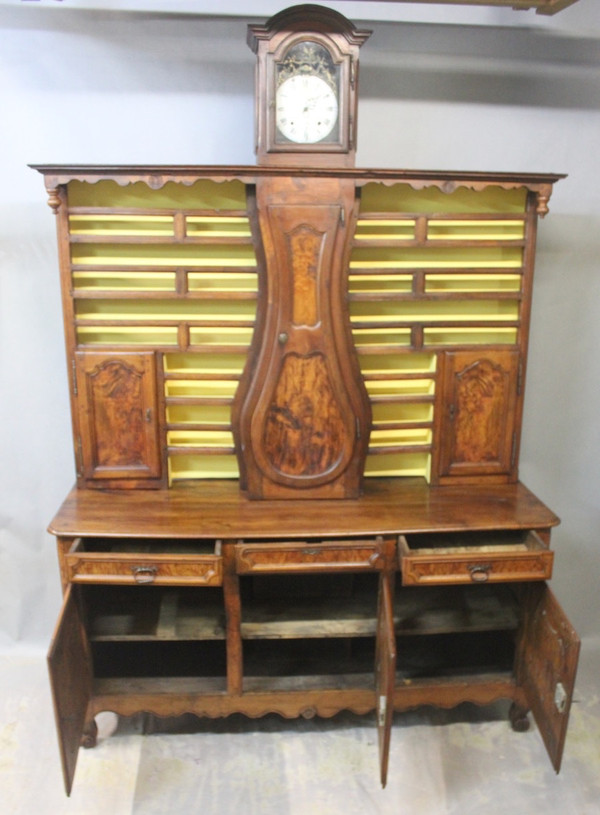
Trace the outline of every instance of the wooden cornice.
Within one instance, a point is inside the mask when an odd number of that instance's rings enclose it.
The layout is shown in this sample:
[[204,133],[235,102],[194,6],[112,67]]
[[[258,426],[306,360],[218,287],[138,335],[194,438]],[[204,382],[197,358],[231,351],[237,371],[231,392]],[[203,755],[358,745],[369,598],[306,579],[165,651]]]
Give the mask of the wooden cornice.
[[56,213],[60,205],[59,187],[75,180],[91,183],[109,180],[123,186],[141,181],[153,189],[158,189],[170,182],[190,185],[200,178],[218,181],[239,180],[250,185],[260,178],[277,176],[298,177],[331,177],[352,179],[359,187],[372,181],[387,184],[406,183],[414,189],[436,187],[447,194],[461,187],[477,190],[481,190],[489,186],[498,186],[505,189],[526,188],[538,196],[537,212],[542,216],[548,212],[548,204],[554,183],[566,177],[564,174],[455,171],[432,171],[392,169],[329,168],[216,165],[140,165],[136,166],[102,165],[29,165],[44,176],[50,206]]

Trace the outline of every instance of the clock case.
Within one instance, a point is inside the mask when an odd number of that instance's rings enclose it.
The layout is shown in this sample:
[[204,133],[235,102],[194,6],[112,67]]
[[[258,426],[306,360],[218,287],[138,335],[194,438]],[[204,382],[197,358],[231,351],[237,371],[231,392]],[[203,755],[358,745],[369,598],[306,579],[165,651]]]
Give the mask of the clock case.
[[[281,166],[311,166],[354,167],[356,145],[356,116],[358,93],[358,51],[370,35],[370,31],[357,29],[341,14],[323,7],[312,5],[300,5],[283,11],[275,15],[263,25],[251,25],[248,29],[248,44],[257,57],[255,91],[256,152],[258,164]],[[291,50],[304,42],[314,43],[325,49],[330,56],[337,75],[338,126],[335,138],[327,138],[315,143],[303,144],[279,139],[276,123],[276,99],[278,70]]]

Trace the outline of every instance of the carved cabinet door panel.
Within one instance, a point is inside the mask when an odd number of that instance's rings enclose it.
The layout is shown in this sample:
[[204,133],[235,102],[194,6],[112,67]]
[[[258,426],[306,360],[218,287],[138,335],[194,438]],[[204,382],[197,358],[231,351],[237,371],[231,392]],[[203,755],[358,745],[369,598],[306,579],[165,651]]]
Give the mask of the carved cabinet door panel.
[[444,355],[443,402],[440,430],[440,477],[495,475],[509,477],[516,473],[517,431],[516,415],[519,383],[519,352],[514,350],[451,351]]
[[391,729],[393,720],[396,661],[396,644],[393,613],[393,590],[392,585],[393,577],[387,572],[383,572],[380,577],[376,645],[376,663],[375,668],[378,736],[381,785],[385,787],[387,782]]
[[524,688],[528,705],[531,709],[554,769],[559,772],[563,753],[579,657],[580,641],[578,636],[552,592],[546,584],[530,584],[525,602],[525,615],[517,665],[519,673],[518,681]]
[[71,790],[80,744],[84,733],[88,705],[92,695],[92,664],[88,640],[76,587],[70,586],[66,591],[61,612],[48,654],[48,664],[65,787],[68,795]]
[[155,357],[153,352],[99,354],[79,351],[76,355],[76,393],[79,428],[80,465],[85,481],[99,481],[100,485],[139,486],[150,480],[161,482],[161,455],[159,443]]
[[233,413],[242,484],[252,498],[307,497],[356,497],[359,491],[370,424],[370,407],[354,354],[346,308],[344,275],[349,229],[354,210],[354,184],[318,180],[264,179],[257,191],[259,224],[265,259],[266,285],[262,287],[257,323],[261,328],[260,340],[254,344]]

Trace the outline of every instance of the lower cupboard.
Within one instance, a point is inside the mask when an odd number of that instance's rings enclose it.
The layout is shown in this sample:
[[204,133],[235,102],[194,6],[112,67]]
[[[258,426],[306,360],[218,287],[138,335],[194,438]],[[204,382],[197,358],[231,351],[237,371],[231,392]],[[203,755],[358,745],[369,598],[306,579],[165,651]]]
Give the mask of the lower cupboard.
[[331,716],[345,708],[361,714],[374,712],[379,733],[381,782],[386,785],[392,713],[425,704],[450,707],[467,700],[482,705],[501,698],[512,700],[510,720],[516,730],[528,727],[527,710],[532,709],[555,768],[559,769],[577,658],[578,640],[545,583],[534,582],[437,586],[399,586],[393,569],[351,572],[245,574],[231,574],[222,586],[69,584],[49,659],[66,786],[70,792],[80,743],[91,747],[95,742],[94,716],[103,709],[127,716],[144,711],[171,717],[186,713],[214,717],[240,712],[255,717],[274,711],[284,716]]

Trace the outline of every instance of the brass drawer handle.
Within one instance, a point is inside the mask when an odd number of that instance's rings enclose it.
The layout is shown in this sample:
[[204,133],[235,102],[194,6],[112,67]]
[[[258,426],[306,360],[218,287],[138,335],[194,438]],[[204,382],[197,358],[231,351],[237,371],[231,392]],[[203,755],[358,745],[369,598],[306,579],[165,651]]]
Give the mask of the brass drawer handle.
[[139,584],[148,584],[153,583],[157,574],[158,570],[156,566],[132,566],[132,572],[135,582]]
[[491,564],[478,564],[476,565],[467,566],[470,573],[471,580],[474,582],[482,583],[487,581],[489,578],[489,574],[491,570]]

